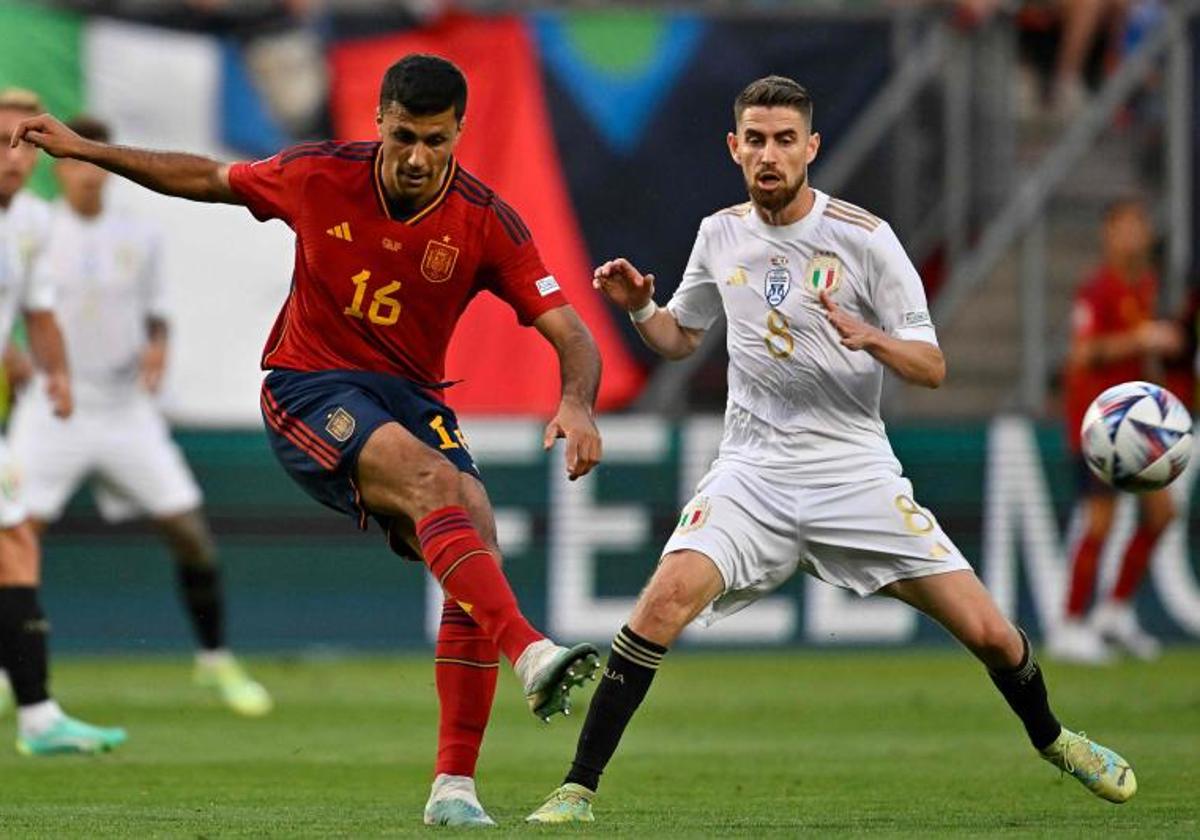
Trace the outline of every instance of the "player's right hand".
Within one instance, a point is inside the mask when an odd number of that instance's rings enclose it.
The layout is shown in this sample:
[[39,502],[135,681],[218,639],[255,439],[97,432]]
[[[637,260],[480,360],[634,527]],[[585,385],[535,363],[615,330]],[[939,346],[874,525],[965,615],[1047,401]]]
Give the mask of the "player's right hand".
[[601,265],[594,270],[593,287],[600,291],[615,305],[629,312],[642,308],[652,299],[654,290],[654,274],[642,275],[626,258],[617,258]]
[[64,419],[70,416],[73,411],[73,398],[69,374],[65,372],[47,374],[46,389],[55,416]]
[[22,120],[17,125],[11,136],[10,146],[15,149],[22,141],[32,144],[54,157],[76,157],[83,149],[87,141],[50,114],[42,114]]

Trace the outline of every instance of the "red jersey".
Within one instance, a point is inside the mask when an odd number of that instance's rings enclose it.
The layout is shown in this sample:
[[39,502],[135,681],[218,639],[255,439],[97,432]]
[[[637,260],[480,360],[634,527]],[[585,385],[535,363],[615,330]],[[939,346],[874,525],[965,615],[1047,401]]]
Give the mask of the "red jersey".
[[[323,142],[292,147],[264,161],[235,163],[229,171],[230,186],[259,220],[282,219],[297,235],[291,291],[268,338],[261,367],[306,371],[359,370],[398,375],[423,384],[443,381],[447,346],[458,319],[473,297],[486,289],[509,304],[526,326],[545,312],[567,303],[556,282],[545,268],[530,235],[517,213],[452,159],[442,189],[428,205],[407,218],[392,217],[380,177],[379,142]],[[480,352],[503,352],[503,348],[480,348]]]
[[[1124,280],[1103,265],[1077,290],[1072,313],[1072,342],[1110,336],[1132,330],[1153,318],[1158,281],[1152,272],[1147,272],[1132,284]],[[1146,359],[1135,356],[1118,361],[1084,367],[1069,367],[1065,373],[1065,411],[1069,444],[1077,453],[1080,445],[1080,427],[1088,406],[1097,395],[1109,387],[1126,381],[1146,379]]]

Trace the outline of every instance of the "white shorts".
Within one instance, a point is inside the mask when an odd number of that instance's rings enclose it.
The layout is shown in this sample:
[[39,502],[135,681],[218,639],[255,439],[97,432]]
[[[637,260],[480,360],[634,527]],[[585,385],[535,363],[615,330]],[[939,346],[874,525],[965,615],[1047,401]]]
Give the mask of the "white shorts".
[[28,519],[28,512],[22,501],[20,473],[10,448],[4,440],[0,437],[0,529],[13,528]]
[[122,404],[97,408],[77,408],[66,421],[55,417],[39,383],[35,383],[18,402],[10,426],[10,444],[22,476],[21,497],[30,515],[48,522],[57,519],[70,498],[84,481],[91,478],[93,494],[101,514],[107,521],[119,521],[147,515],[158,518],[192,510],[200,505],[203,496],[178,446],[172,440],[167,423],[149,396],[142,393]]
[[741,609],[775,589],[800,568],[823,581],[866,596],[895,581],[972,568],[929,511],[914,502],[911,483],[901,476],[880,475],[841,485],[813,486],[744,463],[719,461],[698,485],[697,493],[682,512],[679,524],[663,549],[663,554],[690,548],[712,559],[725,581],[725,591],[700,616],[701,623],[710,624]]

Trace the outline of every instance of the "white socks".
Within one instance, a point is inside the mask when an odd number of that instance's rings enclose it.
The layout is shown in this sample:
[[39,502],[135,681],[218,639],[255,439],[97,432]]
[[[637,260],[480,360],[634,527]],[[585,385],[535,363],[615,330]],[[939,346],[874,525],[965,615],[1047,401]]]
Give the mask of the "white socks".
[[234,657],[228,648],[218,648],[211,650],[197,650],[195,660],[197,665],[206,668],[215,668],[228,663],[234,661]]
[[38,703],[17,707],[18,730],[23,737],[36,737],[42,734],[65,716],[63,712],[55,700],[49,699]]
[[557,645],[549,639],[542,639],[528,645],[514,664],[514,670],[524,686],[528,688],[531,678],[537,671],[542,664],[548,653],[552,653],[558,649]]
[[442,773],[437,775],[432,785],[430,799],[434,800],[446,798],[467,798],[473,802],[478,803],[474,779],[468,776],[451,775]]

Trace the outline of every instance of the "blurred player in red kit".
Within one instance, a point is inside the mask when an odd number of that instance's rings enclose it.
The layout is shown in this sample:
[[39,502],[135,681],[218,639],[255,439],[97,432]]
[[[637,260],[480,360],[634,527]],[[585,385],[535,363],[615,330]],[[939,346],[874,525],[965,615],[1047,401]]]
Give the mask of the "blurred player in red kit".
[[1077,292],[1073,312],[1073,331],[1065,378],[1067,435],[1074,456],[1084,519],[1083,532],[1071,551],[1069,588],[1064,619],[1048,639],[1048,652],[1055,658],[1088,664],[1104,664],[1112,659],[1111,643],[1142,659],[1155,658],[1160,644],[1137,623],[1132,601],[1159,538],[1175,516],[1174,504],[1167,488],[1138,495],[1138,526],[1124,553],[1115,585],[1088,615],[1097,587],[1100,555],[1112,525],[1118,492],[1094,478],[1080,454],[1080,426],[1088,405],[1103,390],[1126,381],[1161,378],[1161,361],[1180,352],[1184,338],[1175,322],[1156,319],[1157,277],[1153,257],[1153,231],[1144,205],[1134,198],[1114,202],[1106,212],[1102,234],[1103,262]]

